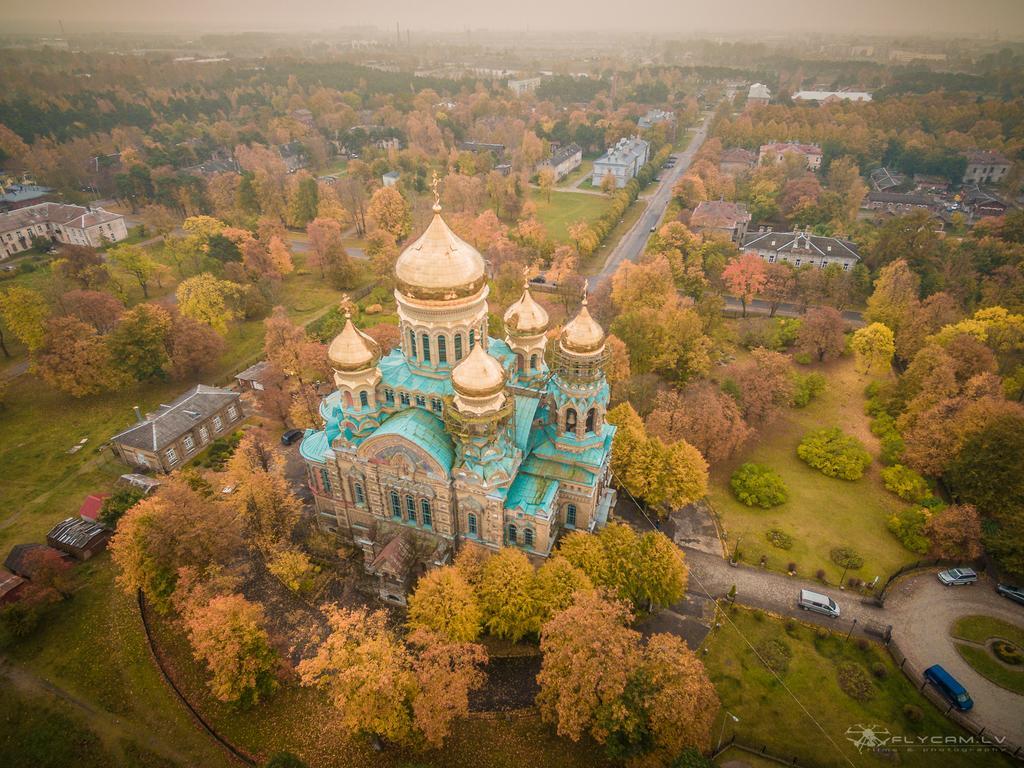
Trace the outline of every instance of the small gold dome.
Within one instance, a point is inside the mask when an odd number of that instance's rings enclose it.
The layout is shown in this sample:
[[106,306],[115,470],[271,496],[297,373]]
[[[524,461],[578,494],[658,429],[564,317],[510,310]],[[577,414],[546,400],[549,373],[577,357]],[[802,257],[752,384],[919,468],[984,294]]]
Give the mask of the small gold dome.
[[504,388],[506,381],[506,374],[500,362],[488,353],[481,344],[477,344],[467,357],[452,370],[452,382],[455,389],[459,394],[468,397],[486,397],[497,394]]
[[582,354],[597,352],[603,348],[605,340],[605,334],[602,328],[591,316],[588,310],[585,298],[582,307],[578,315],[563,328],[560,339],[561,346],[567,351]]
[[545,332],[549,321],[549,316],[542,306],[534,300],[527,286],[521,298],[507,309],[503,318],[506,329],[512,334],[525,335],[533,335]]
[[435,203],[433,219],[422,235],[404,250],[397,260],[395,270],[399,291],[412,299],[445,300],[471,296],[478,292],[486,282],[485,266],[483,258],[477,250],[457,236],[440,216],[441,206]]
[[336,370],[348,372],[365,370],[376,364],[380,356],[380,349],[378,344],[370,337],[355,327],[351,320],[349,315],[346,311],[346,322],[342,331],[332,341],[328,349],[328,359]]

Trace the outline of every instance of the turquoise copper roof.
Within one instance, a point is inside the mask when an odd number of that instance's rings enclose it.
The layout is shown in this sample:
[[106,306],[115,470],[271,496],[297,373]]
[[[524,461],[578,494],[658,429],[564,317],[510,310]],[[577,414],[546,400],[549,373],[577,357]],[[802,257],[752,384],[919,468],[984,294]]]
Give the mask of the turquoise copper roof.
[[526,473],[565,481],[587,486],[595,485],[597,478],[597,473],[585,467],[578,466],[558,460],[543,459],[536,456],[532,456],[521,465],[520,476]]
[[301,455],[308,460],[320,463],[325,463],[325,453],[330,447],[326,432],[325,430],[306,430],[305,435],[300,444],[299,450]]
[[373,440],[381,436],[392,435],[403,437],[420,447],[439,463],[446,473],[450,473],[454,460],[454,446],[440,419],[422,408],[410,407],[391,416],[378,428],[368,440]]
[[511,509],[521,509],[525,514],[534,515],[542,513],[546,516],[552,510],[559,487],[559,482],[545,477],[520,471],[509,489],[504,508]]
[[514,436],[514,441],[517,447],[526,454],[534,419],[540,400],[536,398],[516,395],[515,399]]

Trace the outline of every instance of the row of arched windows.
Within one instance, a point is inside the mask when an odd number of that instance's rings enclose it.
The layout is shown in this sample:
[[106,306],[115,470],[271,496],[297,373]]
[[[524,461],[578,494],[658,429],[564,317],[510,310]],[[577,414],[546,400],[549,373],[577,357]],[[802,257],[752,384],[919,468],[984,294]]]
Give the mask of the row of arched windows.
[[468,331],[468,346],[463,333],[455,333],[451,338],[453,357],[449,359],[449,336],[442,334],[431,335],[426,332],[417,332],[413,329],[408,330],[406,350],[408,356],[421,362],[430,363],[435,360],[439,364],[446,364],[459,361],[475,347],[478,339],[483,337],[484,331],[473,328]]
[[[518,545],[520,542],[519,530],[514,523],[509,523],[507,527],[507,536],[509,545]],[[522,539],[521,543],[528,548],[532,548],[534,544],[534,533],[533,529],[527,527],[522,529]]]
[[[361,409],[369,407],[369,395],[367,390],[360,390],[358,393],[358,398]],[[346,391],[343,393],[344,405],[349,408],[353,408],[354,402],[351,392]]]
[[[576,432],[578,427],[578,421],[579,417],[575,408],[570,407],[565,410],[563,425],[564,424],[564,432]],[[585,433],[590,433],[595,432],[596,428],[598,411],[596,407],[592,407],[587,412],[585,420]]]
[[535,353],[530,356],[529,363],[529,367],[527,367],[525,357],[520,353],[516,353],[516,355],[519,371],[526,373],[531,373],[540,370],[541,359],[539,354]]
[[432,528],[432,509],[430,501],[424,498],[417,500],[411,495],[405,495],[404,499],[397,491],[392,490],[389,495],[392,517],[397,520],[403,520],[408,523],[428,528]]

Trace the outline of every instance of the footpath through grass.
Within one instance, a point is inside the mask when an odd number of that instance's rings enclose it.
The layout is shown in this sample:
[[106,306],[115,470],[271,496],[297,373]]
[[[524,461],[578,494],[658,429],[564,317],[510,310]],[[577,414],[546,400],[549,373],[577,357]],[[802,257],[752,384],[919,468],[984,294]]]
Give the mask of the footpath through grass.
[[[796,564],[799,576],[813,577],[820,568],[825,571],[827,580],[837,584],[843,570],[829,558],[832,548],[851,547],[864,558],[864,567],[847,572],[847,578],[856,577],[868,583],[878,575],[881,581],[915,556],[903,547],[887,529],[887,519],[905,505],[881,483],[878,442],[868,429],[868,420],[863,411],[865,382],[855,373],[851,359],[843,359],[822,367],[797,367],[802,375],[817,369],[825,374],[828,384],[826,392],[804,409],[788,409],[741,450],[738,456],[713,468],[709,494],[713,507],[722,520],[730,553],[739,539],[743,562],[756,565],[764,555],[768,568],[783,572],[791,562]],[[862,478],[854,482],[828,477],[805,464],[796,454],[797,445],[809,430],[835,426],[863,441],[875,460]],[[768,510],[747,507],[737,500],[728,485],[732,472],[745,461],[763,464],[779,473],[789,489],[788,502]],[[778,529],[794,539],[790,550],[773,547],[765,536],[771,529]]]
[[[738,608],[706,639],[704,662],[721,699],[723,710],[714,732],[716,741],[727,711],[740,721],[727,720],[724,740],[735,734],[738,741],[787,760],[795,758],[801,765],[830,766],[944,766],[1009,766],[1012,762],[998,753],[958,752],[925,752],[899,748],[898,755],[876,754],[865,748],[861,753],[848,738],[848,729],[866,726],[903,738],[921,736],[961,736],[967,733],[949,721],[917,691],[916,687],[901,673],[883,647],[866,641],[845,640],[842,634],[826,635],[828,631]],[[846,693],[840,683],[840,669],[857,671],[845,675],[861,679],[861,701]],[[777,669],[781,682],[760,661],[748,642]],[[746,759],[742,754],[733,750],[731,758]]]

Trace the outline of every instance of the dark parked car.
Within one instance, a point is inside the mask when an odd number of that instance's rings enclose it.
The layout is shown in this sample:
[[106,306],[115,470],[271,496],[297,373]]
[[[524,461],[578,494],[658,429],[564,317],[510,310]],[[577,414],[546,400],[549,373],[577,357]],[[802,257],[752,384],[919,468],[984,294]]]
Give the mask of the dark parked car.
[[940,665],[935,665],[926,669],[923,674],[924,678],[930,683],[959,710],[964,711],[970,710],[973,706],[973,701],[963,686]]
[[297,429],[291,429],[284,433],[281,438],[281,443],[286,446],[290,446],[298,441],[302,438],[304,433],[303,430]]
[[1024,605],[1024,587],[1006,584],[998,584],[996,588],[997,593],[1009,599],[1022,605]]

